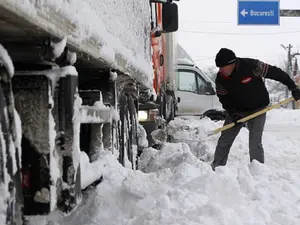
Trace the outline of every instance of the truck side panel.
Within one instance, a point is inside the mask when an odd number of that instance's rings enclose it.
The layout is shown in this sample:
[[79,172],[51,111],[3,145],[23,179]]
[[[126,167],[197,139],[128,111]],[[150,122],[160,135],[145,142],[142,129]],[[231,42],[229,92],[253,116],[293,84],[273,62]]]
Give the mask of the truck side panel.
[[33,39],[45,37],[53,37],[61,39],[66,36],[68,40],[68,46],[78,53],[78,57],[82,57],[89,58],[89,61],[93,61],[95,65],[108,68],[112,66],[116,69],[128,74],[137,80],[138,82],[147,87],[152,87],[152,82],[153,76],[150,55],[150,38],[149,34],[150,28],[150,17],[149,4],[148,0],[118,0],[114,1],[108,0],[104,0],[100,1],[96,0],[84,1],[72,0],[68,1],[58,0],[45,1],[33,0],[27,0],[20,4],[19,1],[11,0],[0,0],[0,7],[1,22],[0,31],[0,42],[12,41],[12,37],[23,42],[28,38]]

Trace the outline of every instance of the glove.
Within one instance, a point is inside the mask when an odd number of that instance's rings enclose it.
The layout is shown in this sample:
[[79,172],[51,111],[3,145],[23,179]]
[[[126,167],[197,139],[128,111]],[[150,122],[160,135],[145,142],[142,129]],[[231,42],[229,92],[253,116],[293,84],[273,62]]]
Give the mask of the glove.
[[243,116],[242,116],[238,113],[234,113],[230,115],[233,120],[233,121],[235,124],[236,125],[242,125],[245,123],[239,122],[237,121],[243,118]]
[[292,90],[292,96],[294,97],[295,101],[296,101],[300,100],[300,89],[298,88],[296,88]]

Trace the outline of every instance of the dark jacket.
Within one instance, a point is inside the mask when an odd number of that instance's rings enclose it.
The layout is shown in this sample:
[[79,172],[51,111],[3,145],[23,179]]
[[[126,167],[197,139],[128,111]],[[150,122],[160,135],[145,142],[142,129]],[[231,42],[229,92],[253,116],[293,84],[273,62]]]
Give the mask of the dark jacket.
[[272,66],[261,61],[255,59],[245,58],[237,58],[236,67],[232,73],[231,76],[227,77],[219,72],[216,78],[216,87],[217,95],[225,110],[230,114],[241,112],[253,111],[267,106],[270,102],[269,98],[269,94],[266,88],[264,83],[263,78],[267,78],[275,80],[280,82],[285,85],[291,90],[296,88],[294,81],[290,78],[288,74],[283,71],[279,68]]

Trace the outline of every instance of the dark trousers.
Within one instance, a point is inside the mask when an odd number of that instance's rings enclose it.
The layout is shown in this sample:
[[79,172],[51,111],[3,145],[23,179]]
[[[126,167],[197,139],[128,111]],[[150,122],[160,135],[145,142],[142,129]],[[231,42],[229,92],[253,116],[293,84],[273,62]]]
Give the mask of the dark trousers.
[[[264,151],[262,143],[262,136],[266,119],[266,113],[247,121],[247,127],[249,131],[249,144],[250,162],[255,159],[261,163],[264,163]],[[227,162],[228,156],[233,143],[236,137],[239,133],[243,125],[238,125],[222,132],[217,144],[216,150],[215,151],[214,160],[211,165],[213,169],[219,166],[225,166]],[[232,118],[228,116],[225,120],[224,125],[226,125],[232,122]],[[244,117],[250,115],[252,113],[240,113]]]

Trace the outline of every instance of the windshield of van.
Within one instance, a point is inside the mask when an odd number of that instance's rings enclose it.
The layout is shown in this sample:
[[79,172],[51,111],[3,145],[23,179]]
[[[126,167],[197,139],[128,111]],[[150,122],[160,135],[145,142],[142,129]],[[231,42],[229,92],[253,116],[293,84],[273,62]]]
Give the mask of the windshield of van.
[[211,82],[214,88],[215,85],[215,82],[207,75],[201,70],[197,67],[197,68],[200,72],[200,74],[207,82]]

